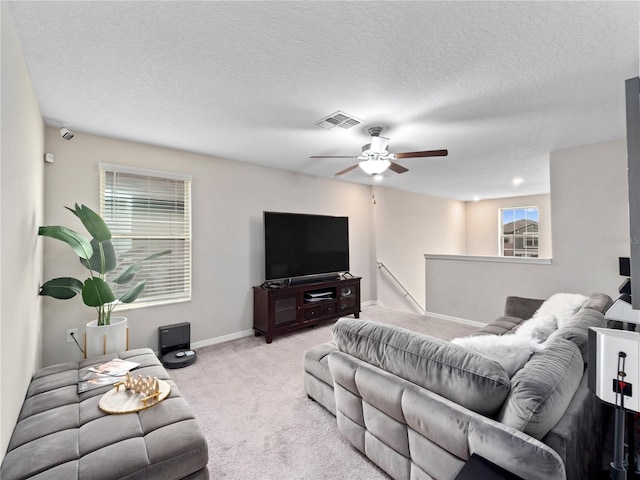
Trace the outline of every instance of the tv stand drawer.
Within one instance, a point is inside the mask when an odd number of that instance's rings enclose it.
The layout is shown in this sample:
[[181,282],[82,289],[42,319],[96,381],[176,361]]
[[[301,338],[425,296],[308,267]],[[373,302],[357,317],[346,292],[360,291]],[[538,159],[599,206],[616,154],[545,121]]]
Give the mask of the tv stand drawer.
[[304,308],[304,321],[311,321],[319,319],[323,317],[330,317],[335,315],[337,308],[337,302],[333,301],[325,301],[310,305],[312,306],[306,305]]

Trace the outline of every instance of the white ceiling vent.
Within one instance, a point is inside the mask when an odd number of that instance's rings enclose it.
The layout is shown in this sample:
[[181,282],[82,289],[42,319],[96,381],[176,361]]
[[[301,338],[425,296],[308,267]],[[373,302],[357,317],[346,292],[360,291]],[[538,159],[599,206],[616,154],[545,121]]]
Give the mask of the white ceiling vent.
[[360,124],[364,122],[351,115],[341,111],[338,111],[322,119],[315,124],[321,128],[330,129],[336,127],[336,126],[344,129],[348,129]]

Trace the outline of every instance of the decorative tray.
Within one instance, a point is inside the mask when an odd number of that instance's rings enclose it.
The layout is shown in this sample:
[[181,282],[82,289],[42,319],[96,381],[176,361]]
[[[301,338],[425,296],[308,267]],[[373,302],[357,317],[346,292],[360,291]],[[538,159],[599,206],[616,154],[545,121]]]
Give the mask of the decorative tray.
[[140,376],[134,379],[128,373],[125,380],[114,384],[114,387],[102,396],[99,402],[99,408],[103,411],[107,413],[119,414],[132,413],[149,408],[157,404],[163,400],[169,395],[171,388],[169,384],[165,381],[152,377],[143,378]]

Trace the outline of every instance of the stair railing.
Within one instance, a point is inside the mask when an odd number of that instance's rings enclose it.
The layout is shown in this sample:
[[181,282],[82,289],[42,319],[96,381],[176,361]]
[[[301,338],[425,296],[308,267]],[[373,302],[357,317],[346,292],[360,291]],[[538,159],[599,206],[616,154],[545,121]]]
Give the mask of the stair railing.
[[388,274],[402,290],[404,298],[409,297],[413,301],[423,314],[426,314],[426,310],[422,306],[411,294],[402,284],[399,280],[389,269],[384,263],[378,261],[377,263],[379,270],[385,270]]

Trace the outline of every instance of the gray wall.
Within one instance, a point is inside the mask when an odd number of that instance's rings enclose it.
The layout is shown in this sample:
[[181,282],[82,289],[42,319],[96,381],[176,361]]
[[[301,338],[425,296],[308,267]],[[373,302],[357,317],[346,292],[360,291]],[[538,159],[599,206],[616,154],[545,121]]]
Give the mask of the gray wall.
[[[464,202],[409,193],[378,186],[372,187],[151,146],[77,132],[72,141],[61,140],[56,128],[46,128],[46,150],[55,154],[55,163],[45,165],[45,224],[61,224],[83,231],[82,225],[62,206],[80,202],[97,209],[99,198],[98,162],[103,162],[193,174],[193,293],[191,302],[166,306],[125,310],[121,313],[129,318],[131,348],[146,346],[157,348],[157,331],[159,326],[182,321],[191,321],[192,342],[201,345],[235,338],[251,333],[253,309],[252,286],[262,283],[264,276],[262,210],[299,212],[349,216],[351,272],[362,277],[362,302],[377,301],[396,308],[411,310],[415,308],[387,276],[377,271],[376,259],[384,261],[419,301],[424,302],[424,266],[421,258],[426,249],[443,253],[461,253],[464,248]],[[65,329],[77,328],[82,332],[86,323],[94,319],[94,312],[77,299],[65,301],[45,298],[43,361],[48,364],[79,358],[80,354],[74,345],[65,342]],[[65,275],[80,276],[85,273],[68,247],[53,240],[45,239],[44,279]]]
[[6,2],[1,2],[1,134],[2,142],[0,154],[0,217],[1,221],[0,244],[0,371],[0,460],[4,455],[32,374],[41,364],[42,323],[41,302],[37,294],[42,276],[42,247],[37,235],[37,228],[42,219],[44,135],[41,115]]
[[466,254],[475,255],[499,255],[498,211],[502,208],[534,206],[539,206],[539,258],[550,258],[552,254],[552,239],[551,205],[549,194],[526,196],[487,200],[466,203]]
[[426,259],[426,286],[427,310],[436,313],[489,323],[502,313],[505,297],[510,294],[543,299],[557,292],[573,292],[587,294],[598,291],[615,297],[622,279],[618,274],[618,257],[629,255],[629,229],[627,191],[626,146],[624,140],[551,152],[551,208],[553,257],[551,265],[537,265],[496,262],[480,262],[462,259],[452,260]]
[[[79,201],[98,208],[98,161],[193,173],[194,252],[193,299],[190,303],[125,311],[130,320],[132,346],[156,346],[158,326],[185,320],[192,322],[192,342],[207,342],[249,334],[252,324],[251,286],[263,281],[262,210],[291,211],[350,216],[352,271],[364,277],[362,301],[377,300],[391,307],[413,311],[418,310],[389,276],[376,268],[375,261],[383,261],[421,304],[427,294],[426,310],[446,315],[488,322],[501,310],[505,294],[546,297],[555,291],[604,291],[613,295],[619,281],[616,256],[628,253],[625,189],[624,143],[618,142],[553,153],[551,207],[554,253],[553,265],[518,266],[485,264],[428,265],[425,278],[423,253],[465,254],[465,224],[469,218],[463,202],[409,193],[378,186],[372,187],[302,175],[289,172],[80,133],[70,143],[61,139],[55,129],[47,129],[46,148],[56,154],[56,163],[46,167],[46,223],[72,225],[74,220],[62,206]],[[63,340],[66,328],[81,328],[94,314],[79,301],[45,300],[44,364],[75,358],[80,354]],[[64,246],[48,239],[45,245],[45,278],[69,273],[68,264],[76,265],[72,255]],[[459,290],[466,291],[465,302],[460,302]]]
[[[423,308],[425,287],[424,266],[423,256],[425,252],[448,254],[459,254],[465,252],[465,203],[460,201],[412,193],[376,186],[373,188],[376,241],[375,259],[384,264]],[[386,271],[378,270],[378,298],[380,302],[394,308],[421,313],[420,308],[411,300]]]
[[[194,343],[228,339],[251,333],[253,309],[252,286],[264,282],[262,210],[298,212],[350,216],[351,272],[363,277],[362,301],[375,300],[375,275],[372,264],[373,250],[372,212],[370,187],[189,153],[76,132],[71,142],[61,139],[56,129],[46,128],[46,149],[55,154],[56,162],[45,166],[45,224],[60,224],[84,231],[82,225],[63,206],[79,202],[98,210],[99,194],[98,162],[104,162],[192,174],[193,269],[191,302],[150,308],[125,310],[121,313],[129,319],[131,348],[146,346],[158,349],[157,331],[159,326],[184,321],[191,321],[191,336]],[[44,304],[44,335],[43,362],[47,364],[78,358],[80,354],[74,346],[65,342],[65,329],[77,328],[82,332],[86,323],[94,319],[95,312],[76,298],[64,301],[46,298]],[[69,247],[55,240],[45,239],[45,280],[60,275],[84,275],[83,271]]]

